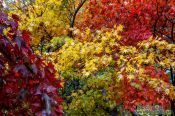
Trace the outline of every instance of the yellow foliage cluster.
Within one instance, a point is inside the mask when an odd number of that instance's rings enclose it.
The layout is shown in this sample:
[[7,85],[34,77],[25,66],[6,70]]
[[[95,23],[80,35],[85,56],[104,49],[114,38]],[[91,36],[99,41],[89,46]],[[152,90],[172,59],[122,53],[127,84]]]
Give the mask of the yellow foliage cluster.
[[[116,33],[106,32],[105,34],[101,32],[98,32],[96,36],[94,37],[93,41],[89,42],[85,41],[81,42],[82,41],[78,41],[78,39],[67,41],[57,53],[56,59],[54,60],[58,61],[56,65],[56,68],[60,71],[65,71],[72,67],[72,66],[79,67],[77,66],[81,67],[82,66],[80,73],[81,73],[85,76],[89,76],[93,71],[95,71],[100,68],[109,66],[112,62],[112,47],[114,46],[118,46],[120,45],[116,42],[119,40],[120,40],[120,36],[116,35]],[[118,27],[113,30],[114,31],[122,30],[123,27],[121,25],[120,28]],[[88,30],[84,33],[88,36],[90,32],[87,32]]]
[[67,17],[66,18],[65,13],[66,12],[64,9],[60,10],[60,8],[62,0],[35,0],[35,1],[24,4],[21,4],[24,2],[18,1],[17,1],[13,3],[9,6],[12,9],[9,14],[14,14],[12,13],[19,15],[21,20],[20,19],[19,25],[20,29],[27,29],[32,33],[31,42],[32,45],[37,45],[40,43],[41,39],[44,39],[45,41],[53,39],[52,38],[52,37],[61,35],[66,33],[66,29]]

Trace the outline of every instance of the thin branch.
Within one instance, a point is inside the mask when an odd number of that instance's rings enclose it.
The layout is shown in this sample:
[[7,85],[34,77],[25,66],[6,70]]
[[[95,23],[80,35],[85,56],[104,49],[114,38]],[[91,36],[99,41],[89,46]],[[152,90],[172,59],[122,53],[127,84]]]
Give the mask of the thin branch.
[[[74,12],[72,18],[71,16],[70,24],[70,28],[73,28],[74,26],[76,16],[81,7],[83,6],[86,1],[87,0],[82,0],[77,7]],[[74,36],[72,34],[72,30],[70,30],[68,35],[71,37]]]

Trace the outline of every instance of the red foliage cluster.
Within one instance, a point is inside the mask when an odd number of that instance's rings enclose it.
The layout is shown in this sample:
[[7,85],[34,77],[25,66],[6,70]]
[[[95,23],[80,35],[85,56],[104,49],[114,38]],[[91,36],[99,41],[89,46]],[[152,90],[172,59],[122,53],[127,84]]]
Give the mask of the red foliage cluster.
[[[159,90],[156,91],[149,86],[150,85],[146,83],[142,83],[138,80],[134,80],[131,84],[128,84],[127,88],[126,86],[126,91],[127,91],[125,95],[124,93],[124,97],[123,101],[125,102],[123,102],[125,109],[129,109],[130,111],[134,111],[136,107],[136,106],[140,105],[145,106],[149,105],[150,106],[157,104],[158,104],[164,108],[166,108],[170,106],[170,100],[168,96],[164,93],[161,91],[161,87],[159,92]],[[135,84],[139,84],[139,89],[132,86],[132,83]]]
[[88,27],[95,30],[96,29],[100,29],[103,27],[112,28],[114,25],[123,24],[125,28],[123,34],[122,33],[123,38],[122,42],[126,45],[126,44],[131,45],[135,44],[139,41],[146,39],[153,34],[155,36],[157,35],[165,38],[173,42],[175,42],[174,38],[175,34],[173,30],[175,21],[174,19],[175,17],[175,5],[174,7],[175,1],[173,0],[90,0],[86,8],[86,13],[84,13],[84,19],[82,22],[78,21],[77,26],[82,29],[82,27]]
[[[61,106],[60,105],[62,101],[61,97],[58,94],[57,89],[61,87],[60,80],[55,79],[55,69],[51,63],[47,64],[44,61],[44,60],[32,52],[29,43],[29,36],[27,31],[22,32],[18,30],[18,24],[19,18],[15,15],[12,16],[12,18],[1,12],[0,15],[0,115],[3,114],[20,116],[21,115],[38,115],[36,116],[44,115],[48,115],[57,116],[62,114]],[[3,31],[6,30],[6,33]]]
[[[157,104],[163,107],[164,108],[166,108],[170,106],[170,100],[169,96],[162,91],[161,85],[156,87],[156,89],[154,89],[150,86],[149,81],[146,81],[144,82],[138,79],[137,78],[131,81],[129,81],[125,76],[124,85],[124,91],[123,102],[125,109],[130,109],[128,110],[134,111],[136,107],[136,106],[140,105],[147,106],[147,105],[151,106]],[[151,77],[156,78],[163,81],[168,84],[170,84],[168,76],[166,75],[164,71],[160,70],[156,70],[155,67],[150,66],[146,66],[148,67],[145,67],[145,74]],[[167,89],[169,89],[168,87]]]
[[165,82],[170,83],[170,80],[168,76],[165,72],[164,70],[156,69],[154,68],[156,67],[150,66],[146,66],[145,69],[145,74],[150,76],[150,77],[159,79],[164,81]]

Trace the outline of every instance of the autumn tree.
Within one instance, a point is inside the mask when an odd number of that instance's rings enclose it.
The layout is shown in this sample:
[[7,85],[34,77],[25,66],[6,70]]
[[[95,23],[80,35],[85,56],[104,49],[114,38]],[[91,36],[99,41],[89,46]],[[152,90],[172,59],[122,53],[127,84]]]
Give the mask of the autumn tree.
[[0,94],[1,92],[0,99],[0,115],[7,115],[9,116],[16,115],[60,115],[62,114],[61,105],[60,107],[62,101],[61,97],[57,94],[57,89],[61,87],[60,80],[56,79],[55,74],[55,70],[52,63],[47,63],[39,56],[33,53],[29,43],[29,39],[30,35],[24,31],[18,30],[18,25],[19,19],[17,15],[13,14],[12,18],[6,15],[5,13],[1,12],[0,15]]
[[72,0],[34,0],[36,1],[28,0],[26,1],[20,0],[16,1],[12,1],[9,3],[5,3],[8,4],[8,12],[17,14],[17,15],[21,16],[21,21],[19,25],[20,29],[26,29],[30,31],[32,35],[31,41],[31,45],[37,47],[39,46],[40,51],[42,52],[47,43],[54,37],[59,37],[57,36],[65,35],[72,36],[72,29],[74,25],[75,19],[78,12],[85,2],[87,0],[80,0],[76,1]]
[[[77,22],[77,27],[83,30],[87,27],[88,27],[92,30],[101,29],[105,27],[106,28],[110,29],[116,24],[123,24],[125,28],[122,34],[123,39],[120,41],[125,45],[137,45],[138,42],[144,40],[148,38],[152,35],[155,37],[157,36],[162,38],[171,43],[174,43],[174,35],[175,37],[174,28],[174,19],[175,13],[174,6],[175,2],[172,0],[91,0],[87,6],[82,21]],[[173,73],[172,69],[171,72],[171,80],[174,80]],[[172,102],[172,107],[174,107],[174,102]],[[174,85],[174,82],[171,83]],[[174,108],[171,109],[174,111]],[[170,64],[169,67],[171,67]]]
[[64,28],[66,27],[65,23],[66,21],[62,15],[59,14],[61,14],[60,9],[61,0],[58,1],[54,0],[40,0],[30,1],[32,0],[27,1],[23,1],[19,0],[20,1],[15,1],[10,3],[9,6],[9,14],[12,13],[14,13],[20,16],[21,18],[21,22],[20,20],[19,27],[20,29],[24,29],[30,31],[32,35],[31,36],[31,45],[38,48],[38,45],[41,52],[44,50],[43,47],[45,43],[49,41],[55,36],[56,36],[60,35],[64,33]]
[[[166,109],[170,107],[170,101],[174,99],[175,95],[173,87],[169,80],[168,76],[164,70],[170,67],[170,65],[174,66],[174,52],[175,48],[174,44],[170,44],[160,38],[155,38],[151,37],[145,41],[139,42],[136,46],[132,46],[124,45],[120,42],[123,37],[119,34],[123,29],[123,25],[115,26],[111,30],[105,29],[98,30],[94,32],[89,29],[82,33],[80,30],[75,30],[73,34],[77,35],[75,39],[68,39],[58,52],[51,53],[46,55],[46,59],[52,57],[51,61],[55,62],[55,66],[58,71],[63,79],[68,80],[72,80],[72,83],[76,83],[77,86],[72,90],[67,93],[65,98],[66,100],[64,107],[67,112],[71,114],[84,114],[88,113],[94,115],[109,115],[108,108],[111,111],[116,108],[119,104],[123,104],[124,108],[134,112],[137,106],[153,105],[157,104],[161,106]],[[71,84],[65,81],[65,86],[70,86]]]
[[76,17],[77,14],[84,4],[85,4],[86,0],[63,0],[62,3],[62,7],[66,9],[68,12],[67,16],[69,21],[69,29],[70,27],[68,34],[71,38],[73,36],[72,29],[73,29]]
[[174,35],[175,37],[174,28],[174,21],[175,15],[174,4],[175,4],[174,0],[90,0],[88,3],[87,7],[85,9],[85,13],[80,14],[84,16],[82,20],[84,21],[77,21],[77,26],[82,29],[86,27],[88,27],[93,30],[97,29],[101,29],[103,27],[111,28],[116,24],[123,24],[125,28],[123,33],[122,35],[123,37],[122,42],[125,44],[129,44],[129,45],[137,43],[139,41],[144,40],[151,36],[153,33],[153,36],[157,36],[162,37],[174,43]]

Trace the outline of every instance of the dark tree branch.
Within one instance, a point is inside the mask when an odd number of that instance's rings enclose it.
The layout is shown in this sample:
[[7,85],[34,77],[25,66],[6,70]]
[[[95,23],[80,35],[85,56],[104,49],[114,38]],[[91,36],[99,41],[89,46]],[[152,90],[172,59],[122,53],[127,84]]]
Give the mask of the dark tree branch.
[[[75,19],[77,14],[80,9],[84,4],[86,1],[87,0],[81,0],[81,1],[75,10],[73,14],[70,19],[70,23],[69,27],[72,28],[74,27]],[[73,37],[73,33],[71,29],[70,31],[69,29],[68,36]]]

